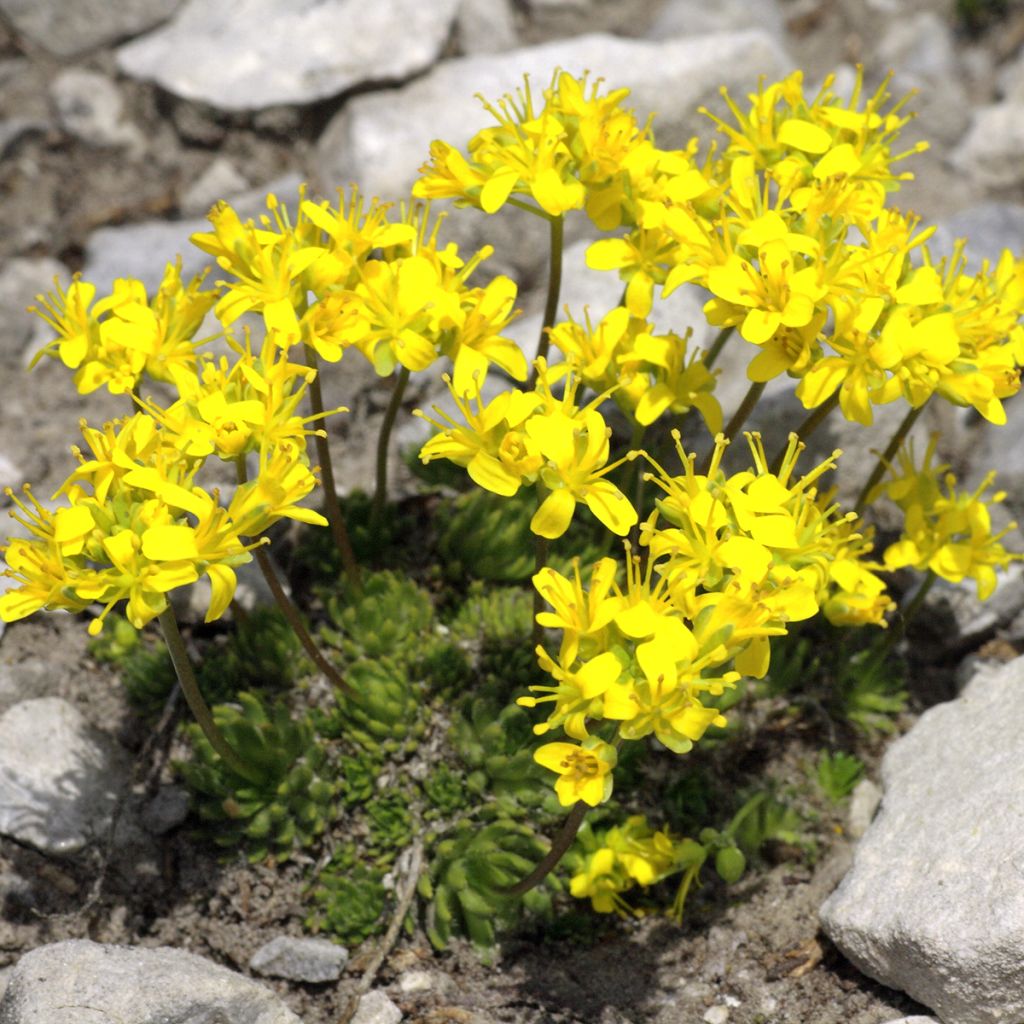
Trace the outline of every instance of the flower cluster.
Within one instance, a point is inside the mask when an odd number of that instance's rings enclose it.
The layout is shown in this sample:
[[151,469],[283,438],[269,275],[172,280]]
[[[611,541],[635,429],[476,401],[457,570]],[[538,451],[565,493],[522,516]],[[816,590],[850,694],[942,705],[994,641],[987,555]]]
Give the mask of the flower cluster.
[[955,477],[946,465],[934,464],[936,439],[933,435],[920,466],[916,466],[912,449],[907,445],[898,454],[898,466],[892,467],[892,477],[883,487],[885,493],[904,513],[903,535],[885,550],[883,557],[885,568],[892,570],[910,566],[919,571],[929,570],[943,579],[956,583],[968,578],[975,582],[979,599],[985,600],[995,591],[998,571],[1024,556],[1009,553],[1000,541],[1017,526],[1011,521],[999,533],[993,532],[990,507],[1005,499],[1002,491],[985,498],[985,493],[991,488],[995,474],[989,473],[972,493],[958,491]]
[[723,726],[726,720],[712,701],[745,675],[761,678],[769,670],[770,637],[786,634],[788,625],[834,609],[844,623],[884,625],[884,613],[892,607],[874,563],[864,559],[863,538],[851,530],[855,515],[843,515],[814,486],[822,474],[834,467],[834,456],[799,478],[793,473],[801,445],[793,435],[778,471],[769,469],[760,437],[748,435],[754,466],[728,476],[720,466],[727,443],[719,436],[707,473],[696,473],[694,456],[679,451],[685,471],[674,477],[657,465],[650,477],[664,493],[639,533],[647,564],[637,556],[628,557],[624,588],[617,582],[618,566],[610,557],[597,562],[585,587],[578,567],[572,580],[547,567],[536,575],[534,585],[552,610],[538,615],[539,624],[562,633],[557,659],[538,647],[540,663],[553,683],[535,686],[518,703],[529,708],[548,706],[548,719],[534,727],[539,735],[557,728],[579,744],[552,742],[537,749],[536,760],[560,774],[555,788],[564,805],[580,800],[593,805],[609,799],[616,750],[608,741],[608,724],[620,742],[653,736],[676,753],[688,752],[710,726]]
[[441,431],[421,449],[420,457],[425,463],[442,457],[466,468],[473,481],[485,489],[503,496],[513,496],[525,482],[539,485],[544,497],[531,522],[531,529],[539,536],[552,539],[562,536],[570,525],[577,503],[582,503],[612,532],[623,537],[637,522],[637,513],[627,498],[606,476],[620,463],[609,463],[611,432],[598,408],[604,395],[582,408],[575,403],[580,381],[570,373],[559,397],[552,391],[562,374],[538,359],[536,387],[531,391],[504,391],[486,404],[478,392],[474,399],[460,395],[454,384],[450,384],[453,399],[466,425],[461,425],[435,406],[437,420],[420,413]]

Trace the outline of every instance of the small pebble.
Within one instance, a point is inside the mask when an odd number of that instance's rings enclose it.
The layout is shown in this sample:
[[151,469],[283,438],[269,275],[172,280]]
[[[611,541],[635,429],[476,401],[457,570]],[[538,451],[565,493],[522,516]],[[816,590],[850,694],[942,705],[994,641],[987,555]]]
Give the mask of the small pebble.
[[356,1011],[350,1024],[399,1024],[403,1016],[402,1012],[388,997],[382,990],[372,990],[361,997]]

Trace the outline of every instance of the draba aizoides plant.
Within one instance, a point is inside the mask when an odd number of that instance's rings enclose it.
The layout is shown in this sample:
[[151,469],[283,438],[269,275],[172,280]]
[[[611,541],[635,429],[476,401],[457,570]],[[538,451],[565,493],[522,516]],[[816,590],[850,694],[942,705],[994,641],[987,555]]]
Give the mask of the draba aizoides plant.
[[[199,746],[206,817],[237,807],[235,834],[251,833],[281,856],[331,830],[346,806],[362,805],[372,850],[410,841],[426,803],[428,866],[420,881],[429,935],[440,946],[457,927],[485,945],[571,849],[568,890],[600,911],[634,912],[622,893],[675,878],[675,916],[706,864],[732,883],[765,836],[796,836],[793,816],[761,791],[693,839],[635,813],[618,798],[647,750],[683,756],[720,731],[740,682],[769,674],[773,642],[816,617],[842,628],[890,629],[865,658],[875,672],[934,579],[973,580],[985,600],[1012,559],[990,517],[992,477],[969,492],[938,459],[936,440],[916,449],[908,435],[929,402],[948,401],[1001,425],[1024,358],[1024,264],[1008,252],[970,273],[962,241],[940,259],[927,248],[932,229],[887,204],[909,174],[896,141],[909,116],[883,85],[869,94],[859,73],[851,97],[836,96],[831,77],[810,97],[798,71],[713,115],[722,144],[665,149],[625,105],[628,91],[558,70],[544,90],[524,86],[485,108],[493,122],[461,148],[435,140],[410,198],[395,206],[342,190],[337,206],[301,192],[291,212],[273,195],[257,223],[219,202],[193,243],[215,259],[222,278],[184,280],[173,262],[154,296],[134,279],[118,280],[107,297],[79,277],[38,305],[56,337],[41,353],[66,364],[83,394],[101,387],[125,396],[125,418],[83,432],[86,448],[50,508],[26,490],[13,514],[25,531],[4,549],[12,587],[0,599],[0,617],[11,622],[43,609],[99,610],[91,634],[122,601],[133,628],[158,618],[182,686],[208,744]],[[446,566],[424,590],[396,575],[369,575],[353,554],[323,426],[320,367],[359,353],[391,387],[379,437],[366,548],[386,546],[388,444],[411,374],[443,374],[451,403],[418,413],[435,429],[418,458],[463,468],[472,486],[436,530]],[[229,611],[239,566],[253,559],[336,705],[268,719],[257,697],[211,715],[196,684],[167,594],[206,577],[211,587],[208,623]],[[490,246],[467,257],[444,238],[436,199],[491,215],[508,206],[548,222],[548,293],[536,351],[525,352],[509,335],[518,287],[508,276],[480,277]],[[807,441],[830,415],[870,426],[877,406],[897,403],[906,413],[851,509],[842,508],[829,481],[842,455],[804,459]],[[283,518],[331,529],[345,577],[300,611],[267,555],[268,529]],[[377,928],[384,899],[374,865],[347,848],[312,886],[321,909],[311,919],[345,937]],[[473,573],[509,585],[532,573],[534,663],[503,675],[501,659],[479,660],[488,643],[517,643],[514,604],[475,592],[447,626],[442,606]],[[565,220],[584,215],[602,235],[585,257],[620,299],[607,315],[558,308]],[[654,304],[684,286],[705,289],[704,316],[719,332],[706,352],[693,344],[691,324],[661,331],[650,322]],[[785,440],[742,432],[770,381],[787,380],[807,416]],[[726,343],[747,352],[748,392],[735,410],[720,406],[717,362]],[[374,779],[385,759],[426,758],[428,783],[404,788],[409,814]],[[902,533],[877,551],[869,511],[885,500],[902,515]],[[923,579],[903,616],[889,593],[886,572],[914,569]],[[229,499],[200,483],[205,463],[232,463],[239,484]],[[374,880],[373,898],[356,915],[342,911],[347,872]],[[273,735],[292,737],[288,754],[258,750]],[[839,778],[831,759],[827,791],[842,792],[853,776]],[[446,754],[420,739],[452,729]],[[209,312],[220,324],[214,337],[196,338]],[[163,405],[145,389],[159,380],[173,399]],[[263,331],[237,327],[243,313],[262,318]],[[321,485],[324,515],[304,504]],[[312,803],[296,780],[316,776]],[[538,837],[563,818],[550,844]],[[546,910],[551,891],[530,898]]]

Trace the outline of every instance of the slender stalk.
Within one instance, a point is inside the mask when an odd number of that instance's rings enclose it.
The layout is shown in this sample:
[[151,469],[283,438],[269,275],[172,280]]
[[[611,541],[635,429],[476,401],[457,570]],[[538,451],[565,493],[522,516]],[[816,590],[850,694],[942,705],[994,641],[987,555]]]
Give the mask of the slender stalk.
[[236,774],[249,781],[259,783],[263,778],[258,769],[248,764],[229,744],[215,722],[208,706],[202,696],[172,608],[169,603],[167,607],[159,616],[160,625],[180,686],[191,711],[206,738],[216,752]]
[[[350,695],[354,692],[352,688],[321,652],[305,625],[298,609],[286,592],[264,546],[261,544],[252,549],[262,575],[270,590],[279,609],[294,632],[303,648],[317,667],[332,684]],[[240,455],[235,461],[237,475],[240,485],[247,481],[247,474],[244,455]]]
[[714,365],[718,358],[726,342],[732,334],[734,330],[733,326],[728,326],[721,329],[710,346],[703,360],[705,367],[710,370]]
[[[543,629],[537,619],[538,615],[544,610],[544,598],[540,591],[534,586],[533,595],[533,614],[531,638],[531,643],[534,648],[540,644],[543,636]],[[547,539],[536,534],[534,539],[535,559],[535,574],[540,572],[544,568],[549,554],[550,543]]]
[[[335,544],[339,551],[345,573],[350,584],[358,594],[362,589],[360,569],[356,560],[338,498],[328,438],[317,433],[315,439],[318,460],[320,464],[322,486],[324,491],[326,516]],[[309,385],[310,404],[314,415],[323,417],[324,407],[316,352],[311,346],[303,345],[307,365],[318,372]]]
[[872,473],[864,485],[858,497],[855,507],[855,511],[860,514],[868,503],[871,492],[880,481],[887,467],[898,451],[900,446],[924,409],[923,405],[910,410],[904,418],[891,439],[887,447],[878,460]]
[[[561,286],[564,236],[564,216],[549,217],[550,236],[549,272],[546,301],[540,335],[536,353],[536,359],[547,358],[550,345],[550,329],[553,325],[556,317]],[[536,362],[530,378],[530,388],[535,383],[537,373]]]
[[[757,404],[766,386],[765,382],[754,382],[750,387],[740,405],[724,428],[723,433],[726,439],[732,440],[742,427]],[[704,469],[710,466],[713,452],[708,455]]]
[[937,577],[936,573],[929,568],[926,573],[913,598],[889,629],[884,639],[876,649],[869,663],[873,668],[882,664],[906,633],[908,626],[922,606]]
[[387,499],[388,448],[390,437],[410,376],[410,370],[403,366],[393,389],[378,436],[376,455],[376,483],[371,515],[371,535],[379,541]]
[[[638,516],[638,522],[630,532],[630,539],[634,544],[638,543],[640,524],[644,518],[642,508],[645,486],[645,473],[643,464],[641,459],[634,459],[631,464],[633,503]],[[646,427],[638,423],[634,423],[631,439],[631,452],[640,449],[643,442]]]
[[548,852],[531,872],[519,882],[503,891],[509,895],[522,895],[534,888],[554,869],[571,846],[585,818],[589,805],[579,800],[572,808],[558,833],[555,837]]
[[[805,442],[836,407],[839,401],[839,394],[838,389],[832,396],[814,409],[808,415],[794,431],[801,441]],[[788,445],[783,445],[772,462],[772,472],[777,473],[782,463]]]

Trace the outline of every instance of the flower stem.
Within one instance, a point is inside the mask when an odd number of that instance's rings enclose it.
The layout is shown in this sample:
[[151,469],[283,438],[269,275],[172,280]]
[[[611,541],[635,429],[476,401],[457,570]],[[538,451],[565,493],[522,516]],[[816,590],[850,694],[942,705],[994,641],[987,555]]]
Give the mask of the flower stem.
[[216,724],[209,708],[202,696],[172,608],[169,604],[159,616],[160,625],[181,689],[190,708],[204,735],[215,751],[236,774],[249,781],[259,783],[262,779],[262,773],[256,768],[248,764],[229,744]]
[[868,503],[872,491],[882,478],[886,469],[896,454],[900,446],[924,409],[924,404],[916,408],[911,408],[897,429],[885,450],[879,458],[870,476],[864,485],[858,497],[855,507],[855,511],[860,514]]
[[410,370],[403,366],[399,374],[386,410],[378,438],[376,454],[376,483],[371,515],[371,536],[379,543],[382,528],[387,496],[388,450],[390,437],[410,376]]
[[[564,216],[549,217],[550,233],[550,249],[547,294],[540,335],[536,353],[536,359],[547,358],[550,345],[550,329],[553,325],[556,317],[561,286],[564,236]],[[535,361],[530,380],[530,387],[536,382],[537,370]]]
[[709,370],[713,367],[719,356],[726,342],[734,331],[734,327],[730,326],[726,326],[719,331],[707,352],[703,360],[705,368]]
[[[811,411],[794,432],[801,441],[805,442],[836,407],[839,401],[839,394],[838,389],[831,397]],[[771,468],[773,473],[777,473],[782,463],[788,445],[784,445],[773,460]]]
[[[633,501],[638,517],[638,522],[630,532],[630,539],[634,544],[638,543],[640,523],[643,519],[642,507],[645,487],[645,473],[640,459],[633,459],[630,468],[630,472],[633,476],[632,483]],[[634,451],[641,449],[646,428],[644,425],[634,422],[629,450]]]
[[[362,587],[360,570],[354,553],[338,498],[328,439],[319,433],[314,434],[325,499],[325,510],[332,536],[341,558],[344,570],[350,584],[357,593],[361,592]],[[310,403],[314,415],[320,417],[325,414],[316,353],[312,346],[304,345],[305,361],[310,368],[317,370],[317,374],[309,384]]]
[[904,611],[895,621],[888,631],[884,639],[875,650],[868,664],[873,668],[880,666],[894,649],[899,642],[905,635],[910,623],[922,606],[937,577],[936,573],[932,570],[928,569],[918,589]]
[[[267,552],[261,543],[252,548],[262,575],[270,590],[279,609],[298,639],[303,648],[317,667],[332,684],[352,696],[353,689],[321,652],[305,625],[297,607],[287,594]],[[248,480],[244,454],[235,459],[236,472],[240,485]]]
[[[531,638],[532,647],[536,648],[541,642],[543,635],[543,629],[537,619],[538,615],[543,611],[545,602],[541,592],[534,585],[533,592],[533,612]],[[534,540],[535,566],[534,571],[535,576],[544,568],[550,551],[550,543],[548,539],[535,533]],[[544,484],[539,479],[536,484],[538,507],[542,504],[548,493]]]
[[553,840],[549,851],[529,874],[519,882],[502,891],[509,895],[522,895],[534,888],[554,869],[571,846],[584,820],[589,805],[579,800],[572,808],[558,833]]
[[[739,431],[756,406],[766,386],[765,382],[753,382],[749,388],[740,405],[724,428],[722,433],[726,439],[731,441]],[[714,448],[707,458],[704,470],[709,467],[714,456]]]

